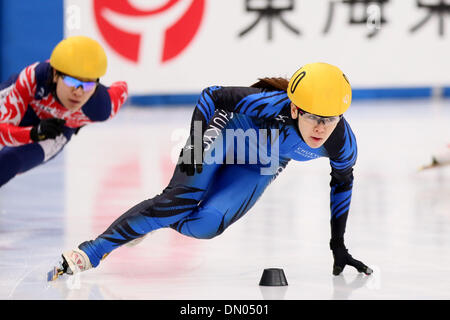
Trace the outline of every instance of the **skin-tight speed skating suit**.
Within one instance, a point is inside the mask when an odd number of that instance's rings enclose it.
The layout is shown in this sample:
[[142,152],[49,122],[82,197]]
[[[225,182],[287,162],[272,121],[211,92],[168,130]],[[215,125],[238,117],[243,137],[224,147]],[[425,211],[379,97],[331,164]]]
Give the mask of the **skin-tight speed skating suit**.
[[[185,235],[196,238],[207,239],[217,236],[233,223],[247,213],[268,186],[286,166],[290,160],[307,161],[322,157],[328,157],[331,165],[331,239],[343,238],[352,194],[353,170],[357,155],[357,147],[355,137],[347,121],[342,117],[328,140],[320,148],[312,149],[303,141],[297,126],[297,121],[290,117],[290,102],[285,91],[274,91],[251,87],[209,87],[202,92],[193,114],[191,133],[194,134],[194,124],[203,124],[204,159],[202,172],[189,176],[179,170],[181,165],[177,165],[171,181],[161,194],[137,204],[122,215],[102,234],[94,240],[82,242],[79,246],[88,256],[93,267],[97,266],[102,258],[113,250],[128,242],[159,228],[169,227]],[[214,139],[206,138],[211,131],[220,132]],[[259,153],[257,157],[251,157],[256,149]],[[239,143],[240,138],[244,134],[244,143]]]
[[[53,72],[49,62],[37,62],[25,68],[20,74],[11,76],[7,81],[0,83],[0,147],[3,146],[0,151],[0,187],[6,183],[18,174],[29,170],[55,157],[69,141],[74,133],[86,124],[99,121],[104,121],[114,116],[127,99],[128,91],[126,82],[114,82],[109,88],[99,83],[94,93],[81,109],[76,111],[71,111],[65,108],[59,101],[54,91]],[[30,136],[31,129],[41,121],[50,118],[57,118],[66,120],[63,133],[54,139],[49,139],[38,142],[33,142]]]

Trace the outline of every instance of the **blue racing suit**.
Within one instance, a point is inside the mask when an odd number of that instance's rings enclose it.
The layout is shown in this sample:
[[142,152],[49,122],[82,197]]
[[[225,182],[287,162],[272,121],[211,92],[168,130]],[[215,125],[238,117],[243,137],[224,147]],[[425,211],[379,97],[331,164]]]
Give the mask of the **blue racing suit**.
[[[203,172],[189,176],[181,172],[178,164],[171,180],[161,194],[143,201],[130,209],[112,223],[108,229],[94,240],[84,242],[78,247],[88,255],[92,265],[96,267],[104,256],[116,248],[149,232],[160,228],[169,227],[185,235],[196,238],[207,239],[220,235],[223,231],[249,211],[267,187],[287,165],[290,160],[308,161],[321,157],[328,157],[331,165],[331,195],[330,199],[331,217],[331,239],[343,238],[351,199],[353,180],[353,167],[356,161],[357,149],[355,137],[347,121],[342,117],[327,141],[319,148],[310,148],[304,141],[298,129],[298,123],[290,117],[290,102],[286,92],[250,87],[209,87],[202,91],[192,117],[191,135],[195,134],[193,129],[196,122],[203,125],[201,132],[203,141]],[[210,132],[217,132],[216,136],[211,138]]]

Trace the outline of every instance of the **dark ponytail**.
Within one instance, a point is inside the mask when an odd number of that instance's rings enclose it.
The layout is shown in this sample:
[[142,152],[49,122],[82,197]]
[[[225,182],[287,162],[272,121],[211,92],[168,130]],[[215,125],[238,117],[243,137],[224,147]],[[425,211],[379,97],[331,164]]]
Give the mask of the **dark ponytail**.
[[260,78],[258,79],[259,81],[250,86],[252,87],[266,89],[270,91],[277,91],[279,90],[288,92],[287,91],[289,81],[288,79],[279,77],[267,77],[265,78]]

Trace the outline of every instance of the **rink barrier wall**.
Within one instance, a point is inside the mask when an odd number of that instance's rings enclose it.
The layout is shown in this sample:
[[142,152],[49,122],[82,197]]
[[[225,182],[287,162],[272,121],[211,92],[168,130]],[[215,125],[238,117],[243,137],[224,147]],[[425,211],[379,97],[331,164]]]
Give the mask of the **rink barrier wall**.
[[17,73],[27,66],[38,61],[45,61],[49,58],[54,47],[64,36],[63,17],[63,0],[48,0],[44,1],[26,0],[18,1],[0,1],[0,81],[6,80],[13,74]]
[[[405,87],[403,88],[359,88],[353,89],[352,101],[368,100],[391,99],[427,99],[436,97],[445,98],[450,98],[450,87],[439,88],[425,87],[419,87],[411,88]],[[197,94],[172,94],[150,95],[131,95],[128,99],[128,104],[140,107],[165,106],[191,105],[196,104],[200,94],[200,92]]]
[[443,92],[442,96],[445,98],[450,98],[450,87],[445,87],[444,89],[443,87]]
[[[108,44],[95,19],[95,14],[106,9],[102,8],[94,10],[93,1],[65,0],[21,0],[17,1],[0,1],[0,81],[4,81],[27,66],[37,61],[44,61],[49,58],[53,48],[64,36],[84,34],[96,38],[103,44],[109,58],[108,74],[102,79],[106,85],[120,79],[128,82],[130,90],[129,103],[140,106],[176,106],[196,103],[205,80],[212,84],[221,83],[238,83],[243,81],[228,64],[216,64],[212,75],[207,68],[198,68],[194,66],[217,61],[224,57],[214,55],[214,60],[209,60],[203,54],[216,45],[215,39],[222,39],[220,44],[229,48],[230,52],[239,52],[239,58],[243,61],[255,61],[251,50],[247,50],[250,41],[254,41],[265,34],[252,34],[250,38],[238,38],[229,36],[229,29],[220,29],[220,21],[228,22],[225,11],[234,10],[226,1],[211,1],[205,10],[198,34],[173,60],[156,63],[156,57],[144,46],[140,55],[141,59],[131,63]],[[358,81],[354,81],[353,100],[405,99],[450,98],[449,73],[442,68],[447,59],[448,40],[436,34],[436,30],[429,26],[418,33],[405,32],[413,17],[419,19],[424,15],[422,6],[401,2],[389,8],[389,16],[395,16],[396,24],[387,24],[382,32],[371,40],[361,36],[361,28],[354,25],[342,25],[334,27],[331,35],[317,37],[303,37],[301,43],[296,43],[290,51],[301,50],[304,54],[300,59],[309,60],[318,57],[337,62]],[[351,48],[358,48],[358,54],[354,55],[350,49],[348,58],[340,52],[323,55],[324,49],[334,45],[336,38],[352,42]],[[267,65],[267,74],[284,74],[293,68],[288,55],[274,65]],[[255,43],[263,61],[279,50],[265,41]],[[234,11],[236,23],[243,26],[249,21],[249,13],[241,8]],[[171,79],[171,92],[167,92],[167,82],[154,80],[150,86],[146,78],[149,73],[142,70],[150,70],[161,79]],[[311,13],[324,11],[323,1],[311,1],[308,9]],[[292,38],[292,34],[284,33],[279,29],[276,39],[279,43]],[[427,71],[418,77],[416,68],[411,68],[411,60],[416,65],[427,65]],[[316,15],[303,16],[303,24],[316,23]],[[127,24],[134,26],[135,18],[144,12],[135,13],[127,16]],[[247,74],[255,74],[261,70],[258,62],[257,70],[249,64]],[[394,60],[396,68],[379,68]],[[127,8],[131,1],[120,1],[122,9]],[[168,26],[151,32],[165,34]],[[145,23],[141,28],[140,36],[146,38]],[[366,59],[375,54],[377,58],[368,63]],[[428,48],[427,52],[417,51],[417,47]],[[226,53],[227,61],[236,58]],[[178,75],[191,74],[188,80]],[[165,42],[148,46],[155,48]],[[393,50],[381,50],[383,45]],[[154,19],[149,15],[148,24]],[[355,61],[350,57],[358,57]],[[254,31],[262,32],[261,28]],[[310,48],[305,52],[304,47]]]

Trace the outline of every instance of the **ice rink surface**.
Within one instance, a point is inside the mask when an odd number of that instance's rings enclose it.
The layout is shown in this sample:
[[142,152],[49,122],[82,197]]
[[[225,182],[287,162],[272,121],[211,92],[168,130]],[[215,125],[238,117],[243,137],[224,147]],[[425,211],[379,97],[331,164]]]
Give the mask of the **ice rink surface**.
[[[94,238],[130,207],[161,192],[170,179],[176,158],[187,134],[193,108],[152,108],[143,109],[127,106],[113,120],[84,127],[58,157],[46,164],[15,178],[0,190],[0,299],[158,299],[170,300],[243,299],[450,299],[450,166],[418,172],[419,166],[430,162],[432,153],[450,144],[450,100],[405,100],[407,101],[355,102],[345,115],[357,137],[359,154],[356,166],[352,202],[347,226],[346,243],[352,256],[371,266],[374,272],[371,276],[360,275],[350,266],[338,277],[331,275],[333,259],[328,245],[330,234],[329,219],[330,167],[326,158],[305,162],[291,162],[286,169],[268,188],[259,201],[247,214],[218,237],[210,240],[198,240],[185,237],[170,229],[162,229],[150,234],[140,245],[131,248],[122,247],[114,251],[96,269],[50,283],[46,283],[46,273],[59,259],[61,252],[75,247],[81,242]],[[289,284],[285,287],[260,287],[258,284],[264,268],[283,268]]]

